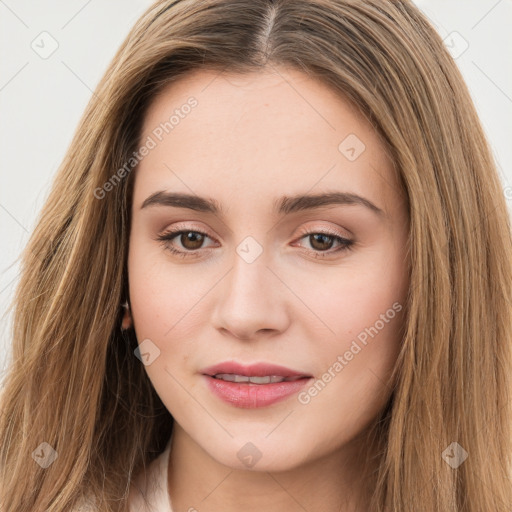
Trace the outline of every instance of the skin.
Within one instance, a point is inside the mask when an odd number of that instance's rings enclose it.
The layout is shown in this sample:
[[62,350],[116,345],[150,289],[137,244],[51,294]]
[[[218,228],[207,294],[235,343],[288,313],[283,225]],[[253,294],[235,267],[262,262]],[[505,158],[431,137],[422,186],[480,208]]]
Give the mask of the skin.
[[[247,511],[362,510],[367,490],[361,478],[361,436],[387,404],[392,390],[386,383],[401,347],[404,308],[386,323],[338,373],[332,369],[339,355],[344,355],[358,335],[376,323],[396,303],[404,307],[409,284],[406,275],[408,212],[389,157],[371,124],[339,94],[295,69],[274,68],[244,76],[199,70],[166,87],[151,103],[144,120],[141,142],[192,95],[199,103],[142,159],[135,176],[128,264],[131,313],[126,313],[140,342],[148,338],[161,352],[145,369],[155,388],[176,422],[167,477],[174,511]],[[257,409],[241,409],[225,403],[207,389],[201,369],[229,359],[243,363],[270,362],[309,374],[317,381],[331,368],[331,380],[307,403],[300,403],[297,394],[275,404]],[[381,216],[361,204],[338,204],[281,215],[272,212],[273,202],[284,195],[327,193],[333,191],[350,192],[364,197],[383,211]],[[162,190],[212,197],[226,209],[225,216],[162,205],[140,208],[147,197]],[[206,233],[203,244],[178,236],[165,244],[155,238],[179,224],[180,229]],[[365,144],[365,150],[352,162],[337,147],[351,133]],[[264,251],[250,264],[235,251],[247,236],[252,236]],[[318,241],[303,232],[320,233],[327,229],[355,242],[350,250],[335,251],[341,244],[333,237]],[[250,441],[262,456],[253,467],[247,467],[236,455]],[[181,258],[170,253],[168,246],[195,253],[200,256]]]

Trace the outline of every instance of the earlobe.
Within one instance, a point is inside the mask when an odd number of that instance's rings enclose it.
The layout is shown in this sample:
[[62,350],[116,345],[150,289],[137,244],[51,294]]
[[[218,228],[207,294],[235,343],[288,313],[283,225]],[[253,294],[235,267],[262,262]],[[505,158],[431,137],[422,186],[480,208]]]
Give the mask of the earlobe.
[[132,325],[132,319],[130,309],[128,302],[127,300],[122,306],[124,310],[123,320],[122,321],[121,330],[125,330],[129,329]]

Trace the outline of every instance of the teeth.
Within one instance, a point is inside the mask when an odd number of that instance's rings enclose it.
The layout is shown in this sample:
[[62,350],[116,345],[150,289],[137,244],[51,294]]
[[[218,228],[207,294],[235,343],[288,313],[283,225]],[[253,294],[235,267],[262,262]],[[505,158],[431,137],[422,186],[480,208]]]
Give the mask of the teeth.
[[213,377],[218,379],[230,382],[241,383],[266,384],[279,382],[292,380],[296,380],[302,377],[295,377],[287,378],[280,376],[247,376],[232,374],[218,374]]

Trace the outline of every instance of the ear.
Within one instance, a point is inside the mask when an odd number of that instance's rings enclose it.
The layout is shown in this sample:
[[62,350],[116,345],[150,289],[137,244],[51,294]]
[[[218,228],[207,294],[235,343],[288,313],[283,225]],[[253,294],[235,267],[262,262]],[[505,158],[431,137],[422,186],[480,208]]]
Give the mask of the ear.
[[130,308],[127,300],[123,305],[122,305],[124,309],[124,313],[122,321],[121,330],[125,330],[131,327],[133,322],[132,319]]

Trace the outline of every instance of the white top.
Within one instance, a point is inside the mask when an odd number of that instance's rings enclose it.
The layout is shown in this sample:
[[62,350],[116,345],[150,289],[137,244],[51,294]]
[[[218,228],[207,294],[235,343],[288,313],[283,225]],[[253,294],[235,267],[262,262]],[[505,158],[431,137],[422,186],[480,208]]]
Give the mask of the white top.
[[[148,465],[145,474],[142,470],[134,479],[130,487],[128,500],[130,512],[173,512],[168,490],[168,464],[172,438],[172,434],[163,452]],[[92,496],[79,504],[74,510],[74,512],[97,512],[96,501]]]
[[148,465],[145,475],[142,471],[132,483],[129,496],[129,508],[130,512],[173,512],[168,489],[168,466],[172,435],[162,453]]

